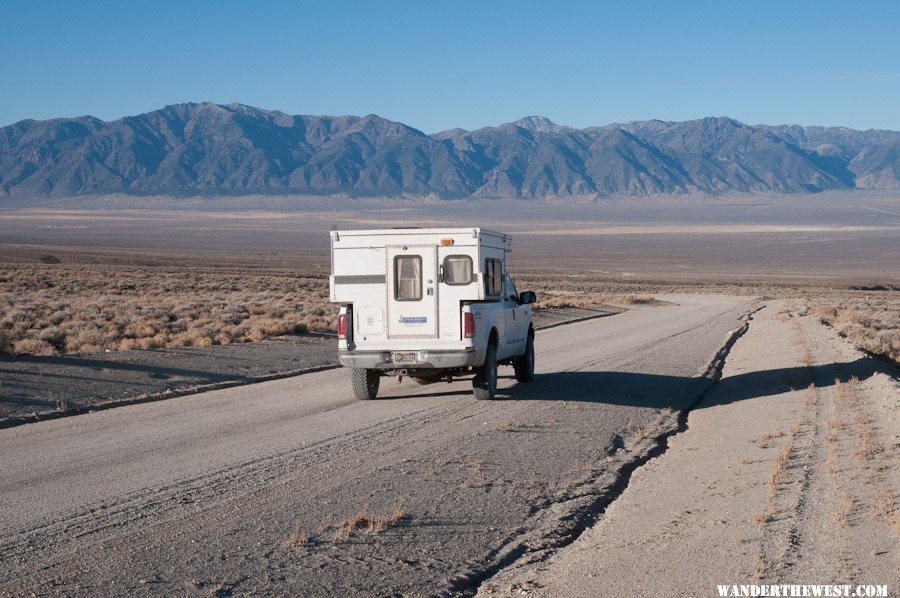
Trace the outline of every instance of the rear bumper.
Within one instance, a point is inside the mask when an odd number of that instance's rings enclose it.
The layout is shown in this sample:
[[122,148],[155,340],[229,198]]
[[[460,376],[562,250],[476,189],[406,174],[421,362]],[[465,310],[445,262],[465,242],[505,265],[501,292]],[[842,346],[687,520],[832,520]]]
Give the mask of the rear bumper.
[[393,369],[434,369],[439,370],[472,366],[476,365],[476,351],[474,347],[470,349],[446,351],[422,350],[417,351],[417,362],[413,364],[393,364],[391,351],[352,351],[343,349],[339,351],[339,361],[344,366],[354,368],[395,370]]

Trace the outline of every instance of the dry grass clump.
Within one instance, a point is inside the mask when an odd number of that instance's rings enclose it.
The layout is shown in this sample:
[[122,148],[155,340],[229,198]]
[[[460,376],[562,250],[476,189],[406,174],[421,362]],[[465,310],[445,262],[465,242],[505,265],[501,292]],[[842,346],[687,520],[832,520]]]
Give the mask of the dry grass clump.
[[334,329],[335,309],[328,301],[327,279],[321,276],[308,277],[286,270],[261,271],[247,268],[193,268],[60,264],[2,264],[0,268],[0,354],[50,355],[64,353],[202,346],[258,341],[269,337],[311,330]]
[[305,533],[299,525],[300,524],[295,524],[289,536],[285,540],[283,544],[284,548],[306,548],[309,544],[309,539]]
[[782,447],[772,465],[770,469],[769,480],[769,495],[764,509],[756,518],[757,523],[761,526],[765,526],[768,521],[773,517],[776,512],[775,500],[778,484],[789,462],[791,453],[793,449],[793,438],[791,435]]
[[861,348],[872,353],[883,356],[900,363],[900,296],[880,295],[878,297],[855,298],[824,302],[817,302],[810,308],[810,314],[818,317],[820,321],[832,327],[842,335]]
[[398,504],[392,507],[390,515],[379,515],[365,507],[352,516],[340,522],[332,537],[332,541],[336,544],[347,541],[357,529],[364,529],[371,534],[382,532],[398,524],[406,517],[406,513],[402,505]]
[[489,432],[509,432],[516,431],[522,424],[519,422],[509,420],[505,421],[499,422],[491,426],[486,430]]
[[871,460],[882,452],[882,448],[874,439],[870,429],[867,426],[860,431],[859,443],[855,455],[859,458],[865,460]]
[[782,477],[785,470],[790,461],[791,454],[793,450],[794,438],[792,434],[781,448],[774,460],[770,472],[770,478],[769,482],[770,488],[773,494],[776,492],[778,483]]
[[772,432],[764,434],[758,437],[755,443],[758,448],[764,448],[768,445],[769,441],[775,438],[779,438],[785,436],[785,432],[779,431],[777,432]]
[[858,378],[852,375],[846,382],[842,382],[839,378],[835,378],[834,385],[833,404],[838,407],[845,408],[852,408],[856,406],[857,400],[856,388],[858,387]]
[[831,513],[833,522],[839,527],[843,529],[849,527],[849,516],[856,510],[857,506],[856,501],[850,496],[845,493],[837,508]]
[[810,382],[807,387],[806,398],[804,402],[804,406],[808,408],[814,406],[816,402],[815,384],[812,382]]
[[875,496],[875,503],[873,509],[876,516],[883,519],[889,523],[892,523],[895,513],[895,502],[893,494],[887,487],[880,487]]
[[38,355],[53,355],[55,352],[53,346],[39,339],[30,338],[26,338],[12,343],[12,347],[11,354],[19,355],[23,354]]
[[769,495],[766,506],[756,519],[760,526],[764,526],[776,512],[775,500],[778,490],[778,486],[786,472],[794,449],[795,440],[800,430],[800,423],[798,422],[789,431],[786,435],[782,432],[765,435],[757,439],[757,446],[764,445],[772,438],[787,436],[772,464],[769,475]]

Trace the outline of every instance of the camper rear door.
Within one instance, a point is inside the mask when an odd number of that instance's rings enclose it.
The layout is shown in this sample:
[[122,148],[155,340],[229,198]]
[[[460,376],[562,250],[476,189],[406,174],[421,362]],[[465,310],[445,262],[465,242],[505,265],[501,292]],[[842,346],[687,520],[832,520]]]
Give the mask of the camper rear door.
[[387,329],[389,338],[436,338],[438,333],[437,302],[438,285],[437,274],[437,246],[399,246],[386,248],[387,294]]

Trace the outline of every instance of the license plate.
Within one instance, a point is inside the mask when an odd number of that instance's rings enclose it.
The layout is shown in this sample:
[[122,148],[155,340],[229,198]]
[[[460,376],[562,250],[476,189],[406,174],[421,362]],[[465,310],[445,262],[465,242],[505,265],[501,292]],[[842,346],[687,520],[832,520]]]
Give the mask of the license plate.
[[392,362],[395,364],[413,364],[417,363],[417,352],[392,352]]

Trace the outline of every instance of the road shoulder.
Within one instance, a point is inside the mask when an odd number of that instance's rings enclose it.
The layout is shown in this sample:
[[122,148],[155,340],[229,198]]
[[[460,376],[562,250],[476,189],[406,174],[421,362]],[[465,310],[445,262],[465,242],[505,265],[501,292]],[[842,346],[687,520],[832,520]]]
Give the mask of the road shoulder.
[[670,439],[667,451],[635,472],[626,491],[607,510],[596,525],[546,561],[508,568],[481,586],[480,595],[596,596],[601,595],[714,595],[717,584],[764,583],[851,583],[900,585],[900,475],[900,436],[900,403],[895,368],[864,355],[823,325],[780,302],[773,302],[756,315],[746,335],[732,348],[720,383],[689,416],[687,430]]

